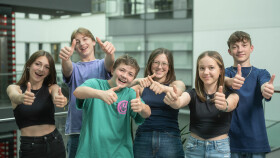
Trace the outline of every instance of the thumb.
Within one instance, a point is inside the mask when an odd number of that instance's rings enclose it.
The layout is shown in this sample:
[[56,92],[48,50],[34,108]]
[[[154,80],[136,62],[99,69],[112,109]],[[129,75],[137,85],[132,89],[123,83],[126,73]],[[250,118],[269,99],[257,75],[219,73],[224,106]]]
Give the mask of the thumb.
[[273,74],[269,82],[269,84],[273,84],[274,78],[275,78],[275,74]]
[[241,67],[241,65],[239,63],[237,66],[237,74],[241,76],[242,76]]
[[139,92],[139,88],[137,91],[136,89],[136,97],[137,99],[140,98]]
[[26,91],[31,92],[31,83],[29,82],[27,83],[27,87]]
[[61,96],[62,95],[61,88],[59,88],[58,91],[58,95]]
[[120,89],[120,86],[115,87],[111,88],[113,90],[111,91],[116,91]]
[[74,52],[76,44],[76,40],[74,39],[73,39],[71,47],[71,52]]
[[103,46],[103,42],[99,39],[101,38],[96,37],[96,39],[99,45],[102,46]]
[[[149,81],[152,83],[154,82],[151,76],[148,76]],[[153,76],[153,75],[152,74],[152,76]]]
[[153,75],[149,76],[152,78],[154,78],[156,75],[154,72]]
[[223,86],[220,86],[218,90],[219,93],[223,93]]
[[178,91],[176,85],[173,85],[173,90],[176,95]]

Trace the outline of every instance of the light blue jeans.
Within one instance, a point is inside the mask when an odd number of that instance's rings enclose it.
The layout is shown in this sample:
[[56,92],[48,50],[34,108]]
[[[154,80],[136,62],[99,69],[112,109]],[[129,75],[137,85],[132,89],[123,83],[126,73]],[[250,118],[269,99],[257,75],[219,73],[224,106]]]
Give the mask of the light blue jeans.
[[231,155],[230,150],[229,142],[229,138],[219,140],[215,141],[211,141],[205,140],[206,141],[199,140],[191,136],[190,136],[187,143],[186,148],[186,150],[185,154],[186,158],[230,158]]

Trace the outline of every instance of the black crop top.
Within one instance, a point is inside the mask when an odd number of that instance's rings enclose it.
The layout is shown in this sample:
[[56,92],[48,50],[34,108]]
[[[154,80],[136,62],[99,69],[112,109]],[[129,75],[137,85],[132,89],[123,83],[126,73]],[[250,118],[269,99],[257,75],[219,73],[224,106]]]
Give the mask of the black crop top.
[[[43,85],[39,90],[31,90],[35,95],[35,99],[32,105],[28,105],[20,104],[13,110],[15,119],[19,129],[30,126],[35,125],[39,125],[48,124],[55,125],[54,113],[55,111],[54,106],[51,95],[50,95],[48,87]],[[22,86],[20,87],[23,93],[25,92],[26,88],[26,86]]]
[[[191,100],[188,106],[190,110],[190,128],[189,130],[194,133],[200,137],[204,139],[208,139],[213,138],[219,136],[223,134],[227,134],[229,131],[232,116],[232,112],[224,112],[217,109],[215,105],[212,101],[210,100],[214,98],[214,94],[210,95],[210,99],[206,100],[206,102],[201,102],[196,93],[195,89],[193,89],[186,91],[190,94]],[[226,98],[232,93],[236,93],[235,91],[228,89],[227,89],[225,94]]]

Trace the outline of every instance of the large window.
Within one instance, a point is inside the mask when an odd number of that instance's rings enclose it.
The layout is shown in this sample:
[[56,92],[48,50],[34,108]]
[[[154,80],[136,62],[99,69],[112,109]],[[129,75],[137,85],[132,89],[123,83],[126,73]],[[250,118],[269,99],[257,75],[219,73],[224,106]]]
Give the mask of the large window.
[[166,48],[173,52],[175,66],[175,70],[177,79],[182,80],[188,87],[192,87],[192,61],[193,57],[192,54],[193,38],[192,29],[193,25],[192,20],[192,0],[108,0],[106,14],[108,23],[107,24],[107,39],[115,45],[116,49],[116,58],[123,54],[128,54],[136,58],[141,68],[138,77],[143,77],[146,63],[150,54],[154,49],[162,47],[162,48]]

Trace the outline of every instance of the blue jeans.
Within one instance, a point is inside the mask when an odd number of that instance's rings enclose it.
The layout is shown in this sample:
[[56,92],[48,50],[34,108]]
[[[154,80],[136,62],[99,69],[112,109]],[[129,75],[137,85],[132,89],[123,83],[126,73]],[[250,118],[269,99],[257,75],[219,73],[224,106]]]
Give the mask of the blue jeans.
[[231,155],[230,154],[229,138],[219,140],[215,141],[211,141],[205,140],[206,141],[199,140],[191,136],[190,136],[187,143],[186,148],[186,153],[185,151],[186,157],[187,158],[222,158],[220,157],[226,158],[230,158]]
[[136,135],[133,148],[134,152],[134,157],[137,158],[184,158],[184,153],[180,135],[178,132],[162,132],[155,131],[151,132],[137,132]]
[[231,158],[265,158],[265,153],[249,153],[239,152],[241,153],[237,152],[232,152],[231,154]]
[[80,134],[73,134],[68,136],[67,146],[67,150],[68,158],[75,158],[79,142],[79,138]]
[[37,137],[21,136],[20,139],[21,144],[20,145],[19,157],[22,158],[65,158],[66,156],[65,148],[63,140],[61,135],[56,128],[54,131],[49,134],[42,136]]

